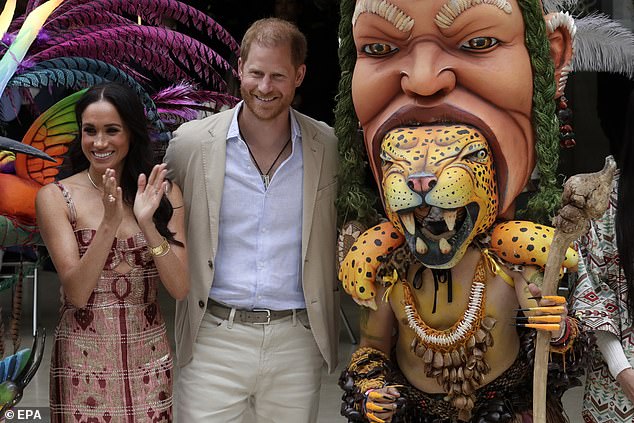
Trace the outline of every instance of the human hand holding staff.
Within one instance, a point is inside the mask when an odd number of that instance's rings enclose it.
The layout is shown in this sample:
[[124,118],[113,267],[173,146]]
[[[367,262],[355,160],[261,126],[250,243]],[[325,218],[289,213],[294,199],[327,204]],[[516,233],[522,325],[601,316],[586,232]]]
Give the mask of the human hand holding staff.
[[[545,268],[543,283],[541,290],[543,296],[556,294],[561,264],[564,260],[566,251],[569,245],[588,230],[590,220],[598,218],[604,213],[608,205],[610,189],[616,166],[614,159],[610,156],[606,158],[604,167],[600,172],[576,175],[566,181],[562,197],[562,207],[553,222],[556,229]],[[538,331],[536,344],[533,386],[533,422],[538,423],[546,423],[546,389],[550,336],[550,332]]]

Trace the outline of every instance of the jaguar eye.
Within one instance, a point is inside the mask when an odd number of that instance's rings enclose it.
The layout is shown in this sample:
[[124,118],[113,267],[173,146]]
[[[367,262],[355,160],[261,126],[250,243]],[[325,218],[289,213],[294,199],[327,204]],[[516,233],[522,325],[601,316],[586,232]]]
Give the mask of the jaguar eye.
[[384,56],[395,53],[399,49],[391,44],[385,43],[373,43],[362,46],[362,52],[370,56]]
[[499,40],[493,37],[475,37],[462,44],[461,47],[466,50],[477,51],[482,51],[490,49],[496,46],[499,42]]
[[481,163],[485,162],[487,159],[489,155],[486,149],[483,148],[468,155],[466,157],[467,160],[475,161]]

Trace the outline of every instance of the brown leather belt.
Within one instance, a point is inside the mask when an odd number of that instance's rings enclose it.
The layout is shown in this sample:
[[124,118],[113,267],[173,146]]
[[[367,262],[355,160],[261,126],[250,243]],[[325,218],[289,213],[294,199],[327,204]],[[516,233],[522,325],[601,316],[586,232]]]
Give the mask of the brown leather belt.
[[[272,321],[293,315],[293,310],[280,310],[258,309],[248,310],[236,309],[234,319],[237,322],[261,325],[270,324]],[[209,299],[207,303],[207,311],[214,316],[224,320],[229,319],[232,308],[221,304],[211,299]],[[298,309],[294,311],[297,313],[304,311],[306,309]]]

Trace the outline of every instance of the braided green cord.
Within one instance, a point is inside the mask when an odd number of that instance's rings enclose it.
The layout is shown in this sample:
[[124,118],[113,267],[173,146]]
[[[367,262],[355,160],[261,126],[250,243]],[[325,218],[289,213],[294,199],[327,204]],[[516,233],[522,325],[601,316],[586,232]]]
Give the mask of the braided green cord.
[[537,166],[540,176],[538,191],[529,201],[526,210],[519,213],[525,218],[548,224],[560,204],[561,192],[557,178],[557,171],[559,159],[559,135],[554,98],[557,90],[554,73],[554,66],[550,53],[550,46],[540,1],[532,0],[518,0],[523,16],[526,28],[525,33],[526,45],[533,66],[533,104],[532,117],[536,144]]
[[340,6],[341,18],[339,26],[339,35],[340,39],[339,54],[341,73],[335,111],[335,132],[339,140],[338,147],[340,159],[339,178],[339,192],[336,202],[339,225],[351,220],[358,220],[367,225],[371,225],[377,220],[377,213],[373,206],[376,201],[376,195],[367,187],[366,174],[367,165],[364,145],[358,131],[358,123],[352,99],[352,76],[356,60],[356,50],[352,35],[352,16],[355,5],[355,0],[342,0]]

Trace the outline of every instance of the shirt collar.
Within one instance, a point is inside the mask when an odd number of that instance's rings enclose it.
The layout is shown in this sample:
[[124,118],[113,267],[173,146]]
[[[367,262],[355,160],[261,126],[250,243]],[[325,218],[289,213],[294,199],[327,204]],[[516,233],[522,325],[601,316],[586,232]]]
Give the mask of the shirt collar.
[[[227,135],[227,141],[232,140],[236,140],[241,139],[239,127],[238,122],[238,116],[240,111],[243,106],[244,102],[241,100],[235,108],[234,112],[229,129]],[[294,144],[301,141],[301,129],[297,120],[296,113],[291,107],[290,111],[291,133],[292,143]]]

